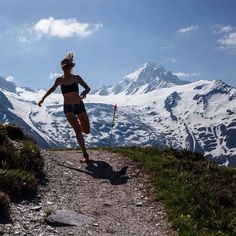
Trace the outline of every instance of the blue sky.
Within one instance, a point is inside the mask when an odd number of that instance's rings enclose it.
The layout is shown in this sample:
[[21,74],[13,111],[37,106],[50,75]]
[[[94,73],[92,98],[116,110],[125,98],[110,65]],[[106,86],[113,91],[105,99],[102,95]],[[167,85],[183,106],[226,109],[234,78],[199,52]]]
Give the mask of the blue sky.
[[115,0],[0,0],[0,28],[1,32],[0,39],[0,74],[20,86],[27,86],[35,89],[40,88],[48,88],[54,81],[53,76],[61,73],[60,62],[68,51],[74,52],[76,65],[75,72],[81,75],[93,90],[103,86],[113,84],[148,61],[154,62],[163,66],[185,80],[195,81],[201,79],[220,79],[231,85],[236,86],[236,0],[230,0]]

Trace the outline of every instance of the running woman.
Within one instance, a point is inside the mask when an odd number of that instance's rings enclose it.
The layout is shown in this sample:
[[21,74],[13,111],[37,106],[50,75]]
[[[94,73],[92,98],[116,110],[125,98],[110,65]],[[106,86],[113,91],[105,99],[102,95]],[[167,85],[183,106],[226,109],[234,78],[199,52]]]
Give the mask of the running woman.
[[[78,75],[72,74],[72,68],[76,65],[73,61],[73,53],[70,52],[61,62],[61,67],[63,71],[63,75],[57,78],[53,86],[46,93],[38,104],[41,108],[41,106],[47,96],[54,92],[59,85],[61,86],[61,91],[63,95],[64,99],[64,112],[67,119],[69,123],[74,130],[76,135],[77,141],[83,153],[83,159],[79,160],[83,163],[89,161],[89,156],[86,149],[84,138],[82,132],[86,134],[90,134],[90,125],[88,116],[83,102],[82,100],[87,97],[85,96],[89,93],[90,89],[86,82]],[[80,85],[85,89],[79,95],[79,85]]]

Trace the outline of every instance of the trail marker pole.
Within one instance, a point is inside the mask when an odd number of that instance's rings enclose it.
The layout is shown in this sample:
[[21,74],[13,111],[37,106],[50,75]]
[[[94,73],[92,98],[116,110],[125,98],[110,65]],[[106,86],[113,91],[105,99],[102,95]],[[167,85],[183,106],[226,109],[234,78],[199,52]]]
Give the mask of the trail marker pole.
[[115,124],[115,115],[117,108],[117,104],[116,104],[112,106],[113,110],[112,124],[111,127],[110,136],[109,147],[111,147],[112,137],[113,132],[113,128]]

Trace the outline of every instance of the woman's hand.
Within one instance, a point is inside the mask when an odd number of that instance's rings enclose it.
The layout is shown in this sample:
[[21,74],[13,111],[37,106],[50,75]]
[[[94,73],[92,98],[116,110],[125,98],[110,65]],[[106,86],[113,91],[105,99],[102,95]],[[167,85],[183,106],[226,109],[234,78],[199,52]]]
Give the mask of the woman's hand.
[[80,94],[81,99],[87,98],[86,97],[86,96],[90,91],[90,89],[86,82],[78,75],[77,74],[76,79],[77,83],[81,85],[83,87],[84,87],[85,90]]
[[83,91],[80,95],[81,99],[82,99],[86,98],[86,93],[87,95],[86,91]]
[[39,101],[38,106],[41,107],[44,100],[42,99],[43,100]]
[[58,85],[60,84],[61,78],[60,77],[56,79],[54,84],[46,93],[41,100],[41,101],[38,102],[38,106],[41,107],[42,103],[43,103],[45,98],[51,94],[53,92],[54,92]]

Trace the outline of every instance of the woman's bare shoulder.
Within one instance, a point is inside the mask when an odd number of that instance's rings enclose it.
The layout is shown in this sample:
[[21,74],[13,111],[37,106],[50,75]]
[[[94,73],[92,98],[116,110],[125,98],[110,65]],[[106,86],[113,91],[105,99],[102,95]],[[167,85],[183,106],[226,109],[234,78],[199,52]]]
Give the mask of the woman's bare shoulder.
[[74,78],[77,83],[80,83],[82,79],[80,75],[76,74],[77,75],[73,75]]
[[55,79],[55,84],[60,85],[62,82],[62,76],[58,77]]

